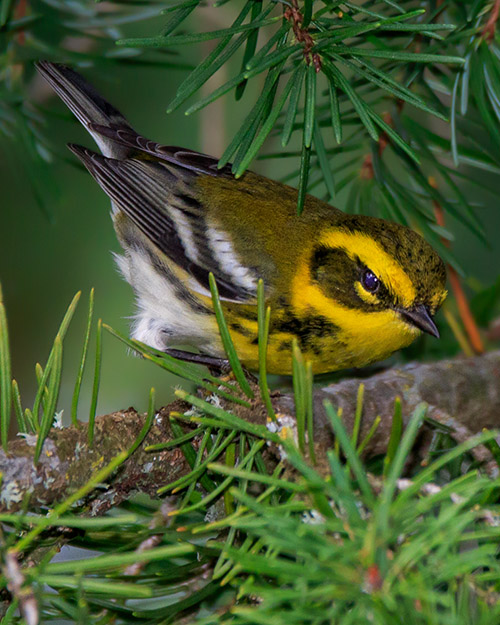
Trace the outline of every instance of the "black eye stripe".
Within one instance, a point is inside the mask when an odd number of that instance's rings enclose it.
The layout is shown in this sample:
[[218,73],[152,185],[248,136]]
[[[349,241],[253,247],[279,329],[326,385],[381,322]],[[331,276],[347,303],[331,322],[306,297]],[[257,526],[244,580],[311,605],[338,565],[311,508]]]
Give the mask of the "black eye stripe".
[[310,265],[312,274],[315,274],[320,267],[332,264],[347,266],[352,265],[352,261],[343,248],[330,248],[323,246],[319,246],[314,249],[311,258]]
[[[310,279],[320,287],[327,296],[349,307],[372,311],[392,307],[394,303],[394,298],[382,281],[357,255],[349,256],[344,248],[329,248],[323,245],[313,248],[310,259]],[[379,281],[376,291],[370,291],[363,286],[362,277],[365,271],[371,271]],[[372,300],[368,301],[360,295],[357,288],[360,284],[364,292],[376,295]]]

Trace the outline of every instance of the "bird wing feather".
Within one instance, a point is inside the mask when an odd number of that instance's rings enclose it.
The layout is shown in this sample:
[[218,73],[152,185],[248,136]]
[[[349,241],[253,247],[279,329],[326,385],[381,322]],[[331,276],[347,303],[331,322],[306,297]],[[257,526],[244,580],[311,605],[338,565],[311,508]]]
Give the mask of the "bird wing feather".
[[188,149],[165,145],[149,140],[135,132],[123,115],[100,95],[82,76],[66,66],[41,60],[36,66],[38,70],[92,136],[101,150],[103,156],[79,146],[70,146],[111,199],[116,210],[122,211],[154,245],[179,266],[191,275],[193,290],[206,294],[209,288],[208,276],[211,271],[216,278],[221,298],[241,302],[254,302],[256,297],[257,267],[245,265],[236,251],[228,233],[210,218],[205,204],[196,197],[196,182],[199,177],[212,178],[231,183],[233,179],[230,164],[219,169],[217,159]]
[[88,128],[99,135],[104,136],[116,143],[128,148],[133,152],[137,151],[151,156],[158,160],[167,162],[195,173],[213,176],[232,178],[231,165],[228,164],[219,169],[217,158],[189,149],[175,146],[167,146],[148,139],[129,128],[124,127],[116,128],[95,123],[89,123]]
[[147,238],[168,257],[191,276],[193,290],[206,294],[209,290],[209,272],[213,273],[217,283],[221,299],[243,303],[255,302],[257,279],[241,265],[237,265],[238,272],[229,264],[221,262],[221,255],[214,252],[214,243],[210,238],[211,229],[205,221],[203,208],[191,191],[186,175],[197,175],[190,169],[170,165],[170,161],[142,160],[138,158],[116,159],[105,157],[81,146],[69,145],[70,149],[76,154],[112,201],[117,209],[125,213]]

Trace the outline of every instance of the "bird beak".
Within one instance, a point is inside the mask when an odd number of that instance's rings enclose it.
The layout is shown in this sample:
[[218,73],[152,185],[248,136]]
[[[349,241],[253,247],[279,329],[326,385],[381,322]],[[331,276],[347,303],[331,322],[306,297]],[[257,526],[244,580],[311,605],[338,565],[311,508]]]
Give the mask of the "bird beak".
[[419,305],[409,309],[400,309],[399,312],[405,320],[421,330],[437,338],[440,336],[438,329],[430,314],[428,308],[424,305]]

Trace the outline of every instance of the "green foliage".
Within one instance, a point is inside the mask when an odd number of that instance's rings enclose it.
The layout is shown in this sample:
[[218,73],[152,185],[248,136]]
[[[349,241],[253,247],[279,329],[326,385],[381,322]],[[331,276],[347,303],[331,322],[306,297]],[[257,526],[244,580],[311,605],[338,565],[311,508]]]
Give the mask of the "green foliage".
[[219,298],[217,285],[213,274],[210,272],[209,277],[210,289],[212,297],[212,301],[215,313],[220,335],[230,366],[240,387],[247,397],[252,399],[254,395],[252,390],[247,380],[237,354],[227,325],[223,315],[222,307]]
[[9,347],[7,322],[3,303],[0,297],[0,383],[2,394],[0,417],[0,429],[2,433],[2,443],[5,449],[8,441],[9,427],[13,400],[18,429],[22,433],[37,433],[37,440],[33,461],[38,462],[44,442],[56,418],[56,410],[61,382],[63,347],[63,342],[81,294],[77,293],[68,308],[57,333],[46,364],[44,369],[38,363],[35,368],[38,384],[32,408],[26,408],[24,412],[17,382],[11,379],[11,357]]
[[[266,352],[270,313],[259,284],[259,387],[249,384],[230,339],[212,278],[211,287],[221,335],[236,382],[224,380],[124,336],[99,321],[94,331],[92,292],[71,405],[71,420],[76,425],[83,375],[93,375],[88,443],[92,443],[100,376],[102,328],[149,361],[202,389],[202,395],[176,391],[192,410],[170,415],[174,440],[148,448],[152,455],[162,448],[179,449],[192,469],[173,483],[160,485],[156,501],[138,497],[100,518],[88,518],[82,499],[107,480],[143,441],[156,416],[153,388],[144,425],[134,444],[72,496],[49,511],[1,515],[0,550],[5,566],[0,585],[4,592],[19,556],[22,563],[22,584],[2,622],[22,623],[17,609],[33,592],[44,622],[107,623],[291,624],[354,623],[437,625],[496,625],[500,620],[499,480],[485,477],[471,460],[470,449],[481,443],[500,459],[495,433],[486,433],[457,447],[445,427],[436,427],[427,464],[410,474],[402,472],[426,411],[421,405],[403,433],[400,403],[396,402],[387,455],[366,465],[361,453],[380,422],[376,421],[365,440],[358,440],[365,398],[360,384],[354,432],[349,436],[333,406],[325,406],[338,443],[327,455],[327,469],[315,465],[311,368],[294,345],[293,382],[297,422],[283,424],[274,412],[266,374]],[[292,159],[294,172],[286,179],[298,183],[300,212],[308,191],[334,202],[345,193],[348,210],[390,218],[420,229],[448,263],[457,264],[444,241],[453,241],[453,230],[436,224],[434,211],[437,205],[484,241],[473,185],[486,185],[482,174],[500,173],[500,41],[495,31],[493,2],[482,0],[323,1],[221,0],[211,7],[225,26],[206,33],[196,20],[202,1],[192,0],[169,5],[151,0],[100,4],[84,0],[4,0],[0,12],[0,135],[26,173],[45,213],[56,188],[49,166],[58,155],[50,136],[58,117],[36,92],[31,62],[44,57],[82,67],[94,64],[105,73],[120,63],[189,70],[168,110],[185,107],[188,115],[231,93],[246,116],[219,161],[240,177],[256,157]],[[5,449],[12,413],[22,434],[35,436],[35,462],[58,415],[65,336],[79,297],[74,298],[59,328],[45,366],[36,365],[37,391],[33,404],[27,407],[12,376],[6,315],[0,293],[0,432]],[[480,291],[471,305],[483,325],[498,311],[499,283]],[[272,422],[258,426],[237,416],[238,408],[251,408],[251,401],[263,403]],[[76,561],[51,562],[62,543],[100,552]],[[193,69],[181,60],[184,50],[213,39],[213,50]],[[228,67],[229,79],[212,93],[200,95],[200,90],[221,67]],[[123,38],[149,17],[158,36]],[[277,445],[283,460],[270,472],[265,453],[270,443]],[[88,363],[89,344],[96,339],[95,361]],[[282,148],[272,153],[266,146],[278,137]],[[438,349],[450,350],[446,334]],[[82,47],[69,47],[76,34]]]
[[[94,289],[92,289],[89,298],[89,306],[88,310],[86,331],[83,343],[81,359],[79,366],[73,394],[71,410],[71,420],[73,425],[77,425],[78,422],[77,417],[77,411],[83,377],[86,361],[92,325],[94,306]],[[97,361],[96,363],[96,369],[97,367]]]
[[[483,443],[499,458],[496,432],[486,432],[460,445],[431,443],[428,465],[409,474],[404,469],[425,416],[426,406],[421,404],[402,433],[401,403],[396,399],[389,448],[383,461],[364,462],[361,455],[368,439],[357,441],[364,403],[364,385],[359,386],[354,433],[349,437],[333,405],[324,403],[338,445],[326,453],[326,467],[314,468],[312,405],[312,376],[297,347],[294,351],[294,384],[297,415],[296,425],[277,416],[265,426],[248,422],[237,415],[238,405],[250,406],[231,383],[215,385],[216,378],[196,376],[195,368],[123,337],[106,326],[119,339],[161,367],[194,381],[203,381],[208,392],[199,397],[178,389],[177,396],[192,406],[190,410],[170,415],[174,440],[148,448],[153,457],[160,448],[179,449],[192,469],[174,482],[159,486],[157,500],[136,497],[100,518],[88,518],[83,498],[102,486],[143,441],[155,418],[154,389],[150,393],[148,413],[135,442],[73,494],[47,513],[0,514],[5,531],[0,542],[0,553],[8,566],[0,583],[3,588],[28,555],[33,564],[18,569],[22,584],[5,618],[11,623],[22,623],[15,609],[30,597],[35,597],[43,624],[62,619],[77,623],[143,623],[258,624],[397,623],[449,625],[495,625],[500,615],[499,504],[500,478],[490,479],[471,466],[469,451]],[[44,413],[33,424],[40,450],[55,412],[61,375],[61,347],[79,296],[75,297],[64,317],[44,369],[40,371],[37,400]],[[77,560],[51,561],[62,543],[93,551]],[[265,452],[270,443],[276,445],[282,459],[271,472]],[[264,355],[266,316],[261,309],[259,334]],[[15,391],[16,415],[23,415],[20,396]],[[84,353],[89,340],[88,322],[83,337]],[[267,386],[261,386],[263,403],[269,398]],[[449,435],[441,425],[436,437]],[[93,297],[91,293],[88,320],[92,317]],[[81,382],[82,366],[75,375]],[[230,401],[222,408],[222,396]]]
[[[6,313],[1,288],[0,286],[0,420],[1,442],[4,450],[7,448],[9,427],[11,415],[11,404],[12,398],[11,387],[11,370],[9,340]],[[21,411],[21,415],[18,419],[20,427],[24,431],[26,426]],[[15,403],[17,407],[17,401],[18,393],[16,393],[17,387],[15,385],[14,390]]]
[[[348,622],[401,623],[496,623],[500,613],[494,599],[500,576],[498,553],[498,505],[491,502],[497,496],[500,481],[482,477],[475,471],[466,472],[443,486],[438,486],[442,469],[457,457],[465,461],[464,452],[495,435],[488,433],[446,453],[410,481],[401,479],[402,467],[426,411],[424,406],[415,413],[386,478],[374,484],[334,410],[328,407],[347,464],[343,466],[334,450],[329,453],[330,473],[325,478],[309,466],[291,437],[274,435],[265,428],[249,435],[247,423],[199,399],[185,396],[199,411],[195,421],[204,423],[203,410],[212,415],[212,421],[202,425],[201,440],[214,440],[208,463],[196,457],[192,473],[174,487],[179,497],[176,504],[137,500],[99,520],[65,513],[71,504],[67,501],[48,516],[0,515],[0,519],[11,528],[34,528],[18,541],[13,532],[7,544],[17,554],[39,536],[46,550],[65,527],[79,529],[70,543],[85,548],[98,549],[102,554],[73,561],[51,563],[47,558],[25,572],[25,585],[36,593],[42,607],[43,623],[62,617],[78,623],[78,610],[84,608],[87,619],[121,623],[168,623],[188,614],[192,623],[343,623]],[[283,464],[269,476],[261,454],[266,440],[278,441],[297,474],[293,482],[282,478]],[[231,496],[234,508],[230,514],[208,523],[202,519],[225,492]],[[224,463],[224,449],[239,436],[238,468]],[[101,474],[72,498],[71,502],[104,478]],[[153,535],[156,543],[151,549],[140,549]],[[212,484],[207,492],[202,486],[203,476]],[[151,525],[151,512],[158,523]],[[43,529],[53,528],[44,538]]]
[[[203,2],[194,0],[168,5],[150,0],[136,4],[112,4],[110,12],[85,0],[53,2],[29,0],[17,11],[11,2],[2,3],[0,42],[6,52],[1,63],[0,133],[14,138],[43,207],[48,194],[39,185],[51,179],[48,164],[56,155],[47,130],[56,120],[34,97],[28,106],[24,97],[32,79],[31,62],[43,56],[75,65],[98,64],[104,72],[115,63],[154,64],[168,71],[189,67],[173,55],[207,40],[216,42],[211,52],[185,77],[168,108],[169,112],[187,104],[219,69],[227,66],[231,77],[220,87],[190,104],[185,113],[192,114],[230,92],[249,112],[219,161],[221,166],[232,159],[234,173],[239,177],[261,151],[268,137],[281,132],[283,150],[272,156],[300,159],[295,175],[299,188],[299,213],[307,190],[322,193],[331,200],[347,188],[347,210],[380,215],[421,229],[446,260],[454,260],[440,238],[453,239],[452,233],[436,224],[431,203],[436,202],[480,237],[485,237],[472,197],[457,184],[463,177],[477,184],[482,171],[499,173],[500,50],[496,35],[492,1],[468,0],[383,2],[370,0],[360,2],[251,0],[214,3],[212,10],[220,24],[233,20],[228,26],[201,32],[198,14]],[[158,36],[120,38],[120,28],[133,31],[139,21],[157,18],[162,11],[169,16]],[[83,41],[78,53],[66,43],[76,33]],[[251,82],[258,82],[262,88],[248,89]],[[452,122],[431,124],[432,118]]]
[[117,48],[115,43],[129,23],[136,25],[159,15],[166,4],[155,0],[115,3],[107,11],[104,4],[87,0],[29,0],[18,2],[3,0],[1,4],[0,23],[0,135],[3,150],[8,149],[18,166],[23,169],[40,207],[48,217],[52,219],[51,204],[57,195],[58,187],[53,175],[53,159],[66,159],[66,154],[61,154],[52,141],[51,125],[57,122],[59,115],[50,110],[35,78],[33,62],[45,58],[77,66],[99,65],[103,72],[111,72],[117,64],[136,65],[139,71],[142,66],[155,65],[169,71],[181,67],[189,67],[176,62],[172,53],[159,51],[149,52],[128,48]]
[[270,306],[265,307],[265,293],[263,280],[259,278],[257,291],[258,325],[259,370],[259,385],[262,399],[266,407],[267,412],[272,421],[276,421],[276,416],[273,408],[269,391],[267,376],[267,352],[271,310]]

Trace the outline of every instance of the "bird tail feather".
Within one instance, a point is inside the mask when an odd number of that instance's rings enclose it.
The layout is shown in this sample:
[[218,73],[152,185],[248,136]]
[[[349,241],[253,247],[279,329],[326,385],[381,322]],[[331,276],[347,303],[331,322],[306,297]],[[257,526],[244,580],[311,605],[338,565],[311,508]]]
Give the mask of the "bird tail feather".
[[98,93],[82,76],[70,68],[63,65],[46,61],[39,61],[36,65],[37,70],[52,87],[57,94],[92,136],[105,157],[123,158],[127,150],[123,145],[96,131],[95,127],[103,127],[115,130],[122,129],[134,132],[124,116]]

